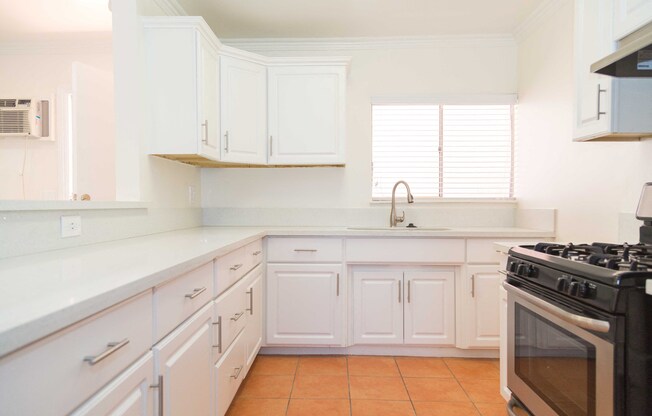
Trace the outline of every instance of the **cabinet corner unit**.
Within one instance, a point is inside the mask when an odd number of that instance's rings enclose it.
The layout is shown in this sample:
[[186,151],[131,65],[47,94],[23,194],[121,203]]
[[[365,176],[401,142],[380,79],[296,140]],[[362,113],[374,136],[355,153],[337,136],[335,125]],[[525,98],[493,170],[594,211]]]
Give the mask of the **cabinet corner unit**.
[[[635,140],[652,135],[652,78],[616,78],[590,72],[591,64],[613,52],[616,46],[614,31],[623,30],[613,26],[619,21],[614,16],[614,7],[618,10],[624,9],[620,5],[616,7],[613,0],[575,0],[575,57],[574,68],[575,72],[573,134],[574,141],[605,140]],[[626,0],[618,0],[617,3],[626,3]]]

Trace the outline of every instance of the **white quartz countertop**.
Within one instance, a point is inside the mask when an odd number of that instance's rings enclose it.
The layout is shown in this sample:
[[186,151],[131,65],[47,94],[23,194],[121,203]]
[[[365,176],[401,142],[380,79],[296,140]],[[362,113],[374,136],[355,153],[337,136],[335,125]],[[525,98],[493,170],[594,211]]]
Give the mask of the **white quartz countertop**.
[[201,227],[78,247],[9,258],[0,261],[0,357],[39,339],[164,282],[262,237],[273,236],[415,237],[540,238],[553,237],[553,232],[518,228],[455,228],[443,230],[397,230],[369,229],[365,230],[325,227]]

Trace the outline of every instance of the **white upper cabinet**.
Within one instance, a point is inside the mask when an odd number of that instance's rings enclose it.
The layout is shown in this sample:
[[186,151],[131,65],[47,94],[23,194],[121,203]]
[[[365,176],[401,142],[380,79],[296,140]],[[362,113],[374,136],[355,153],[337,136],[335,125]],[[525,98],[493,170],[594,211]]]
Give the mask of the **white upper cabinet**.
[[573,140],[581,141],[597,139],[622,140],[644,138],[652,129],[652,109],[649,98],[652,94],[652,82],[648,79],[626,78],[617,78],[591,73],[590,65],[614,51],[616,46],[612,36],[613,10],[613,0],[575,0],[575,95]]
[[652,22],[652,0],[615,0],[614,9],[613,32],[613,38],[617,40],[621,39],[629,34],[642,27],[648,23]]
[[345,112],[346,90],[346,65],[316,65],[272,66],[268,69],[268,109],[269,115],[268,132],[269,148],[268,163],[274,165],[340,165],[345,163]]
[[219,70],[216,39],[202,18],[171,19],[171,18],[144,18],[145,53],[147,73],[144,78],[146,83],[146,100],[148,119],[146,124],[149,143],[149,153],[187,162],[198,161],[197,157],[215,161],[219,161],[219,101],[218,97],[219,77]]
[[222,162],[266,164],[266,121],[267,117],[266,100],[266,67],[260,64],[228,56],[220,56],[220,63],[221,78],[220,83],[222,155]]

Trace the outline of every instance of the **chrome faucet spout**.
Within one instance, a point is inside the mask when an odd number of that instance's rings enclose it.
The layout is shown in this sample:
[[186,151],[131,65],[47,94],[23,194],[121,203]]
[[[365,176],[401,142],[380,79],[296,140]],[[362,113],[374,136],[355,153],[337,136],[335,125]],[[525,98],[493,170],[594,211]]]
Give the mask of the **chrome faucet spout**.
[[407,192],[407,203],[414,203],[414,198],[412,194],[409,186],[407,182],[401,180],[397,181],[393,188],[392,193],[391,207],[390,216],[390,227],[396,227],[397,223],[402,223],[405,219],[405,215],[404,210],[401,216],[396,215],[396,207],[395,209],[396,200],[395,196],[396,190],[399,184],[403,184],[406,188]]

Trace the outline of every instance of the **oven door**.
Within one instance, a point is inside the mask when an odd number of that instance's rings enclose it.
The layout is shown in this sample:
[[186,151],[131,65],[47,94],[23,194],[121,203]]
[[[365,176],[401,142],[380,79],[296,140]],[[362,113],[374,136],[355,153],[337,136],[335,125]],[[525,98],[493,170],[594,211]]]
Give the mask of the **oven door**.
[[508,360],[507,381],[508,387],[516,397],[536,416],[558,415],[563,416],[613,416],[614,406],[614,346],[612,342],[596,335],[609,333],[610,325],[608,318],[604,320],[587,317],[526,290],[504,282],[504,286],[508,293],[508,335],[507,354]]

